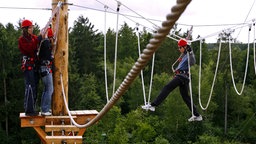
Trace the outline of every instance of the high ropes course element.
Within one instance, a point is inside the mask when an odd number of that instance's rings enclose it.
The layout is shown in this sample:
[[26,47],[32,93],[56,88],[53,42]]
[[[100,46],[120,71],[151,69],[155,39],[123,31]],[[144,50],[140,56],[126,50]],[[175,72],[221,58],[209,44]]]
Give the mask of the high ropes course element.
[[[177,0],[175,5],[171,8],[171,13],[167,14],[166,19],[166,20],[162,22],[162,27],[158,28],[157,31],[150,40],[146,47],[143,51],[142,53],[135,63],[132,68],[111,98],[101,111],[98,113],[99,114],[87,123],[83,125],[79,124],[76,123],[72,117],[67,105],[65,96],[64,95],[64,88],[62,84],[62,89],[64,101],[68,114],[74,125],[80,128],[87,127],[91,126],[101,119],[113,106],[126,91],[129,87],[131,84],[140,73],[142,69],[146,66],[147,62],[150,60],[154,53],[159,47],[169,33],[171,29],[175,23],[179,18],[186,8],[191,1],[192,0]],[[62,75],[60,74],[61,79],[62,79]]]
[[[246,78],[247,76],[249,60],[250,44],[250,39],[251,27],[253,25],[254,27],[253,44],[253,56],[255,73],[256,75],[256,64],[255,66],[256,61],[255,54],[256,56],[255,49],[255,24],[254,20],[253,20],[251,25],[249,25],[248,37],[247,52],[246,59],[246,63],[243,81],[240,92],[238,90],[235,81],[232,63],[232,53],[231,42],[232,44],[231,36],[232,30],[230,29],[224,30],[223,33],[228,34],[228,42],[229,56],[230,66],[230,70],[232,81],[233,86],[235,91],[238,95],[242,95],[245,85]],[[219,63],[221,51],[222,43],[222,38],[220,38],[219,42],[219,46],[217,59],[215,71],[213,80],[209,96],[207,103],[205,107],[203,107],[201,100],[201,84],[202,58],[202,40],[200,40],[200,52],[199,65],[199,69],[198,78],[199,76],[198,85],[198,92],[199,104],[202,109],[202,110],[206,110],[208,107],[211,100],[214,87],[217,74],[218,70]]]

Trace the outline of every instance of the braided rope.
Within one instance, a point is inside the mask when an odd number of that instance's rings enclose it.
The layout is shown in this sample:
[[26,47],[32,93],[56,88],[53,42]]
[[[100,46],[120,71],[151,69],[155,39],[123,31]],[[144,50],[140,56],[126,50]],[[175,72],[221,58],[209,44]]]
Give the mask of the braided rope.
[[141,70],[143,69],[154,53],[159,47],[160,45],[169,33],[171,28],[172,28],[175,23],[184,11],[188,5],[191,1],[192,0],[177,0],[176,5],[172,7],[171,12],[172,13],[167,14],[166,18],[167,20],[163,22],[162,23],[162,27],[158,29],[156,34],[154,34],[152,39],[150,39],[149,43],[143,51],[136,63],[135,63],[130,71],[119,87],[113,95],[109,101],[99,113],[96,117],[84,125],[82,126],[84,127],[88,127],[94,124],[95,123],[103,117],[113,106],[117,101],[125,92],[131,84],[140,73]]

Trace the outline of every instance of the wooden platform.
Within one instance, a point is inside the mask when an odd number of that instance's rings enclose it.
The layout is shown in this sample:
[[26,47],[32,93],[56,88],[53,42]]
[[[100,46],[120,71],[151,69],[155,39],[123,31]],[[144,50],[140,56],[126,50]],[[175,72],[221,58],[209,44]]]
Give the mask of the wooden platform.
[[[86,128],[78,128],[71,123],[70,118],[69,116],[44,116],[39,113],[39,115],[37,116],[26,116],[25,113],[20,113],[21,127],[33,127],[38,134],[42,142],[46,144],[59,144],[63,143],[74,144],[82,144],[83,140],[82,136],[86,130]],[[85,124],[87,123],[95,117],[98,113],[96,110],[79,110],[77,111],[71,111],[72,118],[79,124]]]

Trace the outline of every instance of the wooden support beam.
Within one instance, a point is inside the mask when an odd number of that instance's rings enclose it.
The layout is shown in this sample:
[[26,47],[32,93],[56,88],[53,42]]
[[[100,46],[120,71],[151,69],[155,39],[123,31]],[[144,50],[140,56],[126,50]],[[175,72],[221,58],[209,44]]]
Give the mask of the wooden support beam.
[[[71,124],[71,122],[69,116],[43,116],[39,114],[38,116],[26,116],[25,113],[20,113],[21,127],[33,127],[40,126],[51,125],[52,122],[55,125],[61,125],[63,120],[65,124]],[[98,113],[96,110],[80,110],[76,111],[71,111],[72,117],[78,124],[83,124],[87,123],[87,122],[95,117]]]
[[57,131],[61,131],[64,130],[66,132],[73,132],[71,131],[75,132],[78,132],[79,130],[79,128],[73,125],[45,125],[45,132]]
[[52,97],[53,102],[52,109],[53,115],[67,115],[67,111],[66,111],[63,99],[62,88],[60,76],[61,74],[62,76],[64,88],[64,92],[67,100],[68,102],[68,9],[67,0],[56,0],[52,0],[52,9],[56,8],[57,4],[59,1],[63,2],[63,4],[59,12],[59,23],[56,23],[56,19],[53,19],[52,23],[54,28],[56,24],[58,28],[58,31],[56,47],[54,58],[54,73],[53,77],[54,81],[54,88],[53,99]]
[[57,144],[61,144],[63,142],[67,142],[65,143],[72,144],[70,143],[74,144],[74,143],[78,144],[82,144],[82,136],[46,136],[46,138],[47,144],[53,144],[51,143]]
[[45,132],[40,128],[42,127],[33,127],[37,133],[42,142],[42,143],[46,143],[46,136],[47,136]]
[[26,116],[25,113],[20,113],[21,125],[21,127],[31,127],[44,126],[45,124],[45,117],[40,115],[36,116]]

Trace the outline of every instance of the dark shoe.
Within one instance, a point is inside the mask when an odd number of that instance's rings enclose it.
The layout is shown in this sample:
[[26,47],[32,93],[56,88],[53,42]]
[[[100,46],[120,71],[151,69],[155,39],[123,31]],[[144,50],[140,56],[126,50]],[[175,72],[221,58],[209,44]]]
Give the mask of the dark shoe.
[[39,115],[39,112],[34,112],[30,113],[25,113],[26,116],[35,116]]

